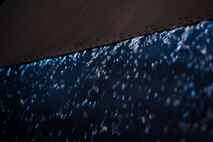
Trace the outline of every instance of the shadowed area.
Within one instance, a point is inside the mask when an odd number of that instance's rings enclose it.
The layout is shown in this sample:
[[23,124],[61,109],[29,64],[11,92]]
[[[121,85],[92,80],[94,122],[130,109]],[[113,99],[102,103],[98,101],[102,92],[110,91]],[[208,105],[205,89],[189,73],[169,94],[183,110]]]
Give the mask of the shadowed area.
[[2,2],[5,2],[5,0],[0,0],[0,5],[4,3]]
[[176,27],[197,23],[206,20],[213,20],[212,0],[151,0],[69,0],[7,0],[0,8],[0,67],[30,62],[42,59],[64,55],[110,44],[138,36],[166,30]]

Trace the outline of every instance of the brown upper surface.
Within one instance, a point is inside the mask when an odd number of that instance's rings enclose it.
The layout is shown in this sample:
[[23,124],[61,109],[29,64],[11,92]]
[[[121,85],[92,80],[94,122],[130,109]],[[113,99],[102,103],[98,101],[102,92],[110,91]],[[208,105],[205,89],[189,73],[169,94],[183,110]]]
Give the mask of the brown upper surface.
[[213,0],[5,0],[0,6],[0,66],[5,66],[27,62],[34,61],[40,59],[56,56],[95,47],[134,37],[139,35],[151,33],[187,24],[195,23],[200,21],[213,19]]

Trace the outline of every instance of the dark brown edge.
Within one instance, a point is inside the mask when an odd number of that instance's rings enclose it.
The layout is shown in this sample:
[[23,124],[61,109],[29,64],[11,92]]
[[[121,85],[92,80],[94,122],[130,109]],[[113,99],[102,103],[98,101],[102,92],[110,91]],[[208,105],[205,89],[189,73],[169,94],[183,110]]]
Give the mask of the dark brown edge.
[[[81,43],[74,46],[75,47],[71,47],[64,49],[58,49],[54,50],[44,53],[39,56],[31,56],[30,58],[22,57],[17,58],[13,60],[8,61],[1,59],[0,66],[1,67],[8,67],[14,65],[25,64],[41,60],[52,58],[77,52],[80,52],[84,50],[88,50],[94,48],[96,48],[102,46],[111,44],[129,39],[140,36],[150,34],[157,32],[161,32],[164,31],[169,30],[183,26],[189,25],[190,24],[194,24],[202,21],[211,20],[213,19],[213,14],[209,13],[204,16],[198,16],[195,18],[190,18],[190,16],[181,17],[177,18],[177,19],[176,23],[169,23],[165,25],[148,25],[144,27],[146,28],[142,30],[135,33],[128,33],[122,34],[124,33],[118,33],[113,35],[113,39],[107,39],[100,41],[97,39],[93,42],[85,44],[86,43]],[[74,48],[75,52],[72,51]]]

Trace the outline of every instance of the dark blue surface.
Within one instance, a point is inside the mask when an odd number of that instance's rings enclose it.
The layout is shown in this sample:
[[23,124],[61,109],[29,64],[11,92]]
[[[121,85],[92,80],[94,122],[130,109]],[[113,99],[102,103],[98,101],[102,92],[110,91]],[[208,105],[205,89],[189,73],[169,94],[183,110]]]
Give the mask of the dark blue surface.
[[12,67],[0,68],[0,141],[76,141],[142,141],[159,142],[166,141],[171,142],[176,141],[181,142],[194,141],[213,141],[213,28],[213,22],[203,22],[198,24],[173,30],[140,37],[107,46],[55,58],[47,59],[28,64],[18,65]]

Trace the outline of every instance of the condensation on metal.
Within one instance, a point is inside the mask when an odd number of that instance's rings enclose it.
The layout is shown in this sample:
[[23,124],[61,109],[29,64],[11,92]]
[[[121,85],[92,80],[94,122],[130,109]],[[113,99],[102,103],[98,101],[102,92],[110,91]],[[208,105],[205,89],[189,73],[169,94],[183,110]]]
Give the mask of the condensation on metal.
[[1,122],[0,133],[3,140],[32,141],[111,141],[129,140],[134,141],[140,140],[145,141],[178,141],[182,142],[189,141],[211,141],[213,136],[212,122],[213,118],[213,22],[209,21],[194,25],[154,34],[135,38],[107,46],[75,53],[65,56],[42,60],[36,62],[4,68],[0,68],[0,106]]

